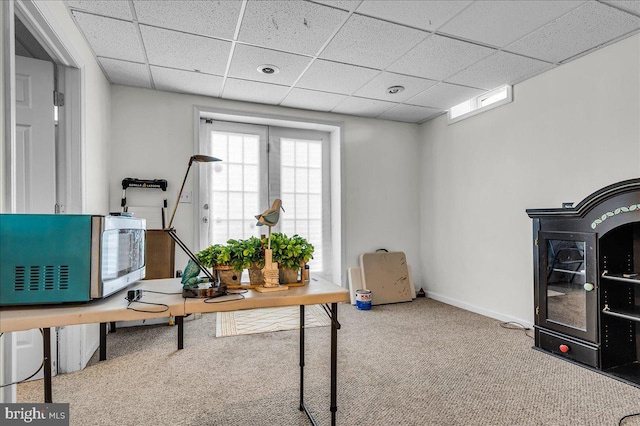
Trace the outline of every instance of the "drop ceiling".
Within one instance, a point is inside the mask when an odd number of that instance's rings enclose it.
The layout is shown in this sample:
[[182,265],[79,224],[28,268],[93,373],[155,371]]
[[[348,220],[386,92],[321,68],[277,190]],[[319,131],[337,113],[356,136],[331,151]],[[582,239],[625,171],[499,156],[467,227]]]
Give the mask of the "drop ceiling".
[[[286,1],[240,0],[205,1],[95,0],[66,0],[70,13],[89,44],[109,81],[115,84],[290,107],[417,123],[433,118],[455,105],[505,84],[515,84],[640,31],[640,0],[471,1],[294,0]],[[404,90],[392,95],[386,92],[390,86],[403,86]],[[265,74],[257,70],[267,64],[277,72]]]

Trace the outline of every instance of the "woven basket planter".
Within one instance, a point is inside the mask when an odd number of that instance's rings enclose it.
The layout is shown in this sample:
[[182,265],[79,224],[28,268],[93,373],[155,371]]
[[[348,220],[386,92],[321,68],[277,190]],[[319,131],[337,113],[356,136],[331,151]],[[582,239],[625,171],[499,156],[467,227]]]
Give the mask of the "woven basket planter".
[[250,283],[252,285],[263,285],[265,282],[263,273],[262,269],[256,268],[248,268]]
[[236,285],[240,285],[241,279],[242,271],[236,271],[230,266],[216,266],[215,268],[218,274],[219,280],[221,285],[225,286]]
[[298,281],[298,273],[300,269],[299,268],[293,269],[285,268],[281,268],[283,269],[279,269],[279,280],[281,284],[290,284],[297,283]]

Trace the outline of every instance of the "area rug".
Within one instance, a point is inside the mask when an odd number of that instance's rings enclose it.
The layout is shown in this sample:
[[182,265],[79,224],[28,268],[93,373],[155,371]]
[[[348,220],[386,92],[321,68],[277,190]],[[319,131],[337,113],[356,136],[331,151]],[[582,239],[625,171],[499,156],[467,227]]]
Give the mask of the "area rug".
[[[289,306],[287,307],[279,307],[226,312],[218,312],[216,318],[216,337],[222,337],[297,329],[299,328],[300,310],[299,306]],[[330,326],[330,320],[321,305],[309,305],[305,307],[305,328],[324,326]]]

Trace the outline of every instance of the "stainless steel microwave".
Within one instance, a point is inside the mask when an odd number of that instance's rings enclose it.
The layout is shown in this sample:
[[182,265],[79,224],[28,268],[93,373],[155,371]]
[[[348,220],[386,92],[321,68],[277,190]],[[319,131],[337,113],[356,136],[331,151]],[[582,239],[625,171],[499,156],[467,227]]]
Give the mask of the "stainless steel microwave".
[[146,219],[124,216],[22,214],[0,214],[0,306],[39,304],[50,304],[70,302],[85,302],[106,297],[134,282],[144,278],[146,273],[145,260]]

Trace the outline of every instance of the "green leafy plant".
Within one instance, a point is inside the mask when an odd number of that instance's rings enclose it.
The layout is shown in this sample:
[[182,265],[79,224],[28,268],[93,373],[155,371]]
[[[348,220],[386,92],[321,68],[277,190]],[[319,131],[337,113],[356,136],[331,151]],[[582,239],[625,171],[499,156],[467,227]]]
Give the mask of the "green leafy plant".
[[222,247],[223,246],[219,244],[215,244],[203,250],[196,254],[196,256],[202,265],[206,267],[213,268],[217,264],[218,258]]
[[[271,238],[271,248],[273,252],[273,261],[278,262],[279,267],[293,269],[299,268],[303,262],[306,263],[313,257],[314,247],[304,238],[296,234],[291,238],[282,233],[272,233]],[[268,242],[267,237],[261,241],[266,247]]]
[[246,240],[241,240],[231,239],[227,241],[226,245],[218,244],[213,245],[203,250],[196,255],[204,267],[212,267],[221,266],[232,267],[236,271],[241,271],[250,268],[255,264],[260,268],[264,267],[264,251],[262,245],[262,241],[256,237],[251,237]]
[[234,267],[234,270],[239,271],[250,268],[252,265],[255,254],[255,249],[250,240],[239,240],[231,239],[227,241],[227,246],[229,249],[231,265]]
[[203,266],[213,268],[217,266],[233,266],[232,261],[231,248],[227,245],[215,244],[195,254],[196,256]]
[[264,267],[265,260],[264,255],[264,248],[263,243],[261,239],[254,236],[244,241],[243,250],[243,256],[246,258],[250,265],[249,268],[254,266],[260,269]]

